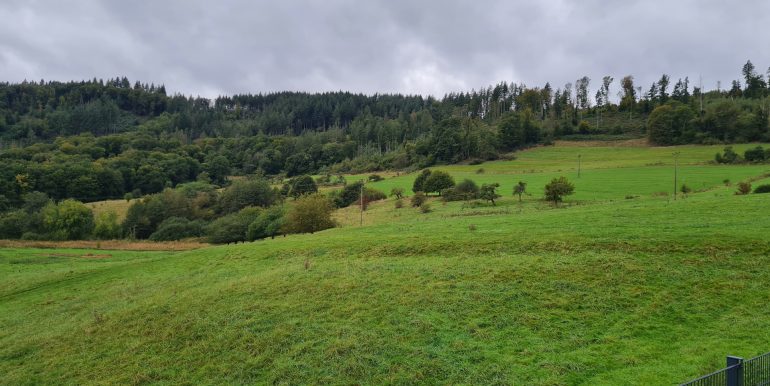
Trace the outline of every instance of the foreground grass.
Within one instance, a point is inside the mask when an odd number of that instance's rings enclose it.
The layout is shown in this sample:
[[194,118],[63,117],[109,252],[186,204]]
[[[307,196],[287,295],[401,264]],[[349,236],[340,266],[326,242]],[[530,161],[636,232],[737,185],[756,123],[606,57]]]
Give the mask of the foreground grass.
[[718,367],[726,354],[750,356],[768,350],[770,310],[766,307],[770,257],[768,195],[734,196],[727,186],[675,201],[651,198],[595,202],[554,208],[532,200],[520,206],[511,200],[500,204],[511,209],[480,208],[472,212],[448,205],[426,215],[381,204],[382,218],[404,211],[402,221],[375,221],[372,226],[339,228],[314,234],[184,252],[129,252],[102,259],[84,258],[88,251],[4,250],[0,254],[0,273],[12,283],[0,289],[0,384],[63,383],[261,383],[299,384],[444,383],[566,385],[674,384]]

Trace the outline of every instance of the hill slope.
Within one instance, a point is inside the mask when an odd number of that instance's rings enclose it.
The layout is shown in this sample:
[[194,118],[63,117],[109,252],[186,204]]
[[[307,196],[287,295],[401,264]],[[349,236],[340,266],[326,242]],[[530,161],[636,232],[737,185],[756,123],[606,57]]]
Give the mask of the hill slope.
[[[284,384],[363,383],[582,384],[588,385],[669,384],[699,375],[720,366],[726,354],[750,356],[768,350],[770,312],[766,306],[770,258],[768,195],[737,196],[720,182],[722,178],[739,179],[768,172],[766,166],[689,166],[705,175],[706,190],[676,201],[644,193],[633,199],[623,199],[627,170],[658,170],[647,161],[630,169],[613,169],[619,182],[605,194],[590,179],[606,170],[594,164],[580,180],[577,191],[585,197],[556,209],[531,196],[520,204],[509,196],[496,205],[462,209],[462,203],[432,203],[435,211],[424,215],[412,208],[394,209],[392,200],[373,204],[364,227],[345,226],[320,233],[177,253],[112,252],[71,250],[0,250],[0,373],[4,384],[63,383],[77,384],[102,383],[280,383]],[[592,191],[602,200],[586,200]]]

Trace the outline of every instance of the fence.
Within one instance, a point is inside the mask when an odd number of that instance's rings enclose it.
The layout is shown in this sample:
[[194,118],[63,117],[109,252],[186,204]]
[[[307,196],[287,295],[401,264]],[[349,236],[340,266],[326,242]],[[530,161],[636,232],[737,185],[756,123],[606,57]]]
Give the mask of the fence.
[[742,358],[728,355],[726,367],[688,382],[681,384],[681,386],[770,386],[770,353],[766,353],[759,356],[746,360]]

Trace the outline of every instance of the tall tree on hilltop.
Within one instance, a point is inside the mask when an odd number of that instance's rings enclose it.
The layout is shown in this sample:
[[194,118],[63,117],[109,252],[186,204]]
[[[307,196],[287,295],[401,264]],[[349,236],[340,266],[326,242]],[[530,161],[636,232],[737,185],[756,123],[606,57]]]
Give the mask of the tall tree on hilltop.
[[668,100],[668,96],[667,89],[670,83],[670,79],[667,74],[663,74],[659,80],[658,79],[657,86],[659,95],[660,103],[664,103]]
[[588,89],[590,82],[590,78],[584,76],[576,81],[575,85],[576,99],[576,103],[577,107],[580,111],[580,118],[582,121],[582,111],[586,109],[590,108],[590,100],[588,94]]
[[627,75],[621,79],[622,94],[619,106],[621,110],[629,110],[629,120],[631,116],[630,114],[634,107],[636,103],[636,93],[634,85],[634,79],[632,75]]

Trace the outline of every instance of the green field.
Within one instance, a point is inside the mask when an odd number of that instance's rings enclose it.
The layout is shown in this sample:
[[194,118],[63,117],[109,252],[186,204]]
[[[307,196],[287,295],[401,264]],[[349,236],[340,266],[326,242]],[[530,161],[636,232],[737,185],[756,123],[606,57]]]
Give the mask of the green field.
[[[734,196],[735,187],[723,183],[752,179],[754,184],[770,183],[770,165],[719,166],[707,164],[720,147],[628,148],[556,146],[520,152],[516,160],[442,167],[458,178],[501,183],[504,197],[498,204],[473,207],[431,200],[433,211],[425,215],[410,207],[395,210],[392,199],[372,204],[360,228],[357,207],[337,212],[341,227],[313,234],[184,252],[134,252],[63,250],[0,249],[0,384],[231,384],[374,384],[669,385],[718,369],[727,354],[749,357],[770,350],[770,236],[770,195]],[[575,182],[577,192],[558,208],[542,202],[542,187],[548,179],[563,174]],[[680,151],[680,179],[700,192],[676,199],[656,193],[673,190],[673,151]],[[381,190],[411,186],[413,173],[371,184]],[[517,180],[527,181],[531,194],[520,204],[509,193]],[[575,174],[577,154],[582,154],[582,178]]]
[[[715,154],[722,151],[724,146],[631,147],[596,146],[592,147],[570,146],[553,147],[541,147],[517,153],[515,160],[487,162],[481,165],[455,165],[432,168],[446,171],[453,175],[457,182],[466,178],[482,183],[499,183],[501,191],[507,196],[511,193],[514,184],[521,180],[538,189],[537,194],[542,194],[542,187],[554,177],[567,176],[577,185],[575,199],[584,200],[623,198],[627,195],[646,195],[658,192],[673,192],[674,153],[678,153],[679,183],[685,183],[695,190],[703,189],[720,184],[727,178],[735,182],[770,171],[770,165],[749,165],[740,167],[720,165],[709,165],[713,160]],[[373,188],[389,193],[392,187],[402,187],[411,192],[412,183],[418,173],[410,173],[367,184]],[[740,153],[758,144],[734,145],[735,150]],[[347,176],[348,181],[355,181],[366,177],[370,174]],[[581,178],[577,179],[578,156],[581,162]]]

